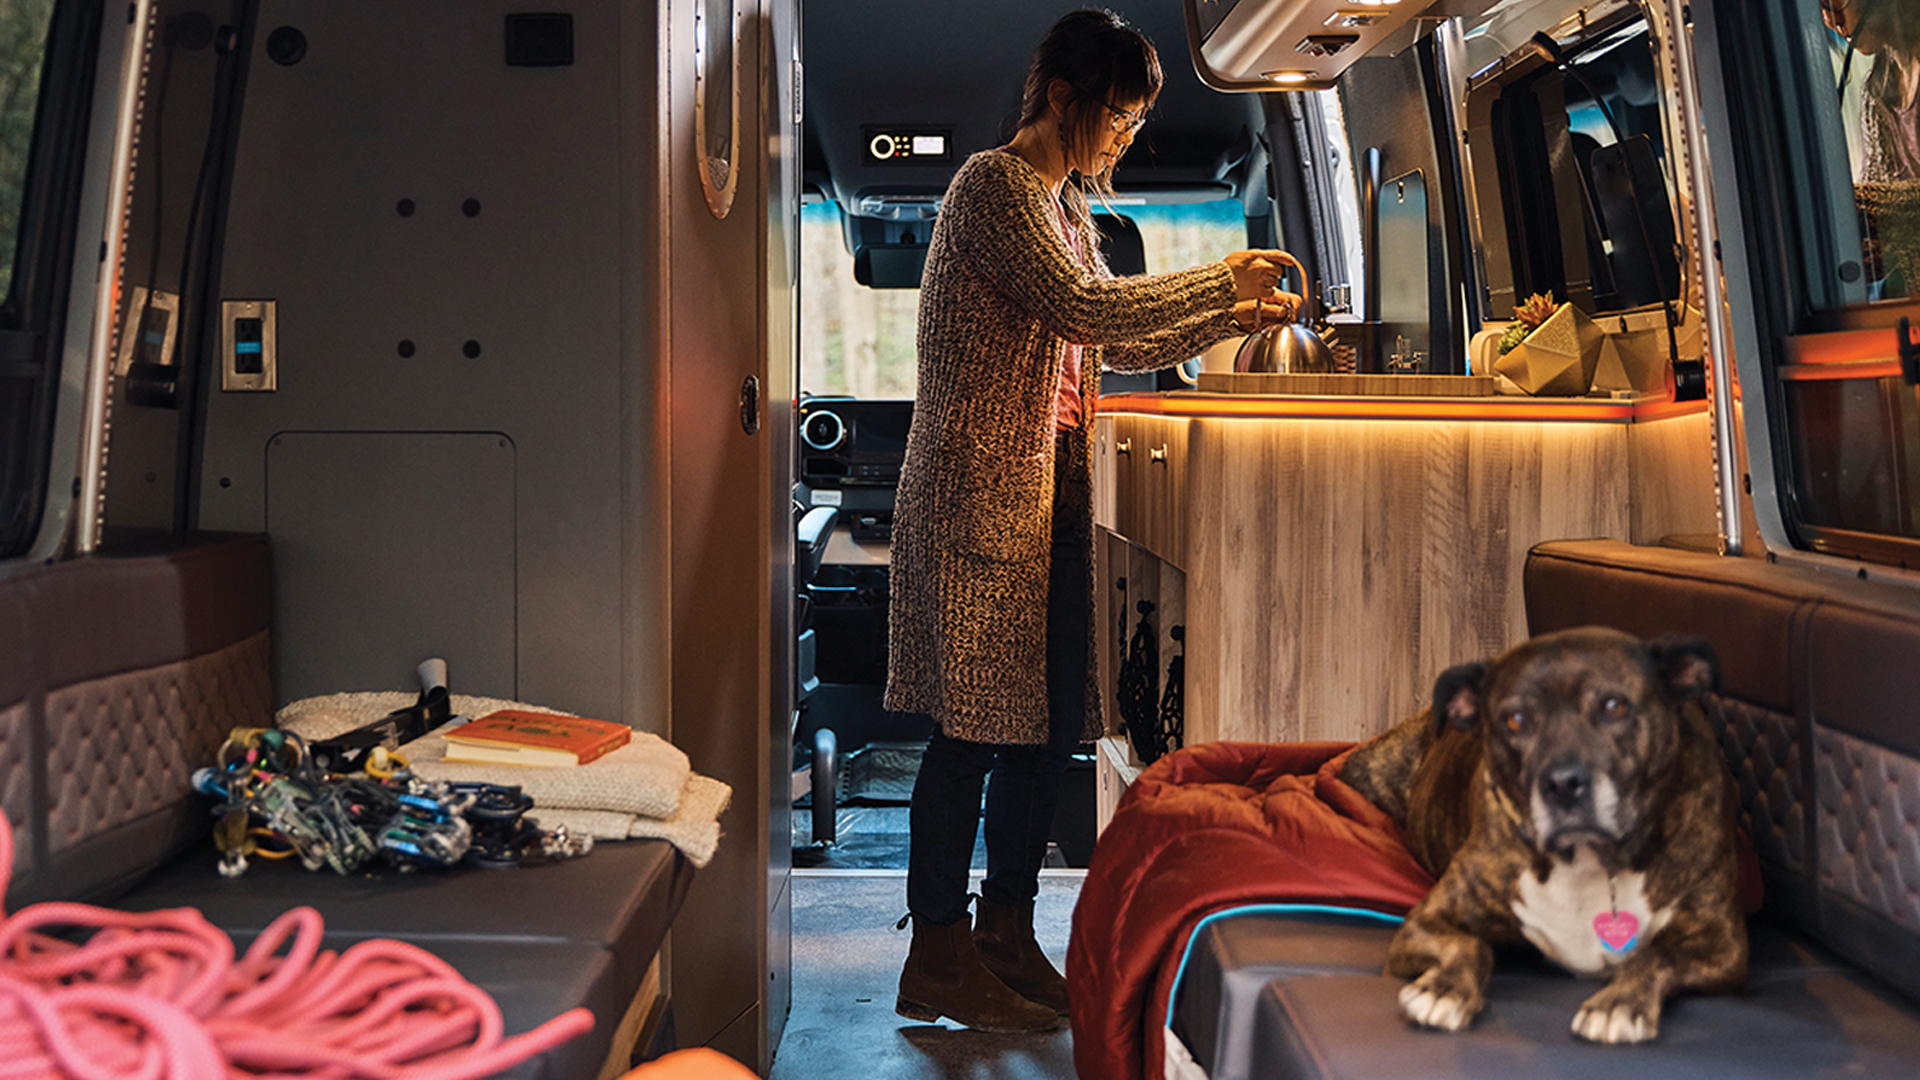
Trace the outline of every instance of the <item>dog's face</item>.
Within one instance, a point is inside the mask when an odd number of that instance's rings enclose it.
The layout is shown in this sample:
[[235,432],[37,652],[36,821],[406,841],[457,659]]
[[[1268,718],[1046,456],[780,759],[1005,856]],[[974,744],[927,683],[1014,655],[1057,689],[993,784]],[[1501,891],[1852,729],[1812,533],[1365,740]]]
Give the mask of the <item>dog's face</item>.
[[1663,790],[1677,760],[1682,707],[1690,699],[1718,686],[1717,660],[1705,642],[1663,639],[1649,643],[1605,628],[1584,628],[1542,635],[1487,663],[1463,665],[1445,672],[1436,685],[1434,717],[1465,729],[1480,728],[1490,780],[1519,822],[1522,834],[1538,853],[1570,856],[1576,845],[1615,846],[1635,831]]

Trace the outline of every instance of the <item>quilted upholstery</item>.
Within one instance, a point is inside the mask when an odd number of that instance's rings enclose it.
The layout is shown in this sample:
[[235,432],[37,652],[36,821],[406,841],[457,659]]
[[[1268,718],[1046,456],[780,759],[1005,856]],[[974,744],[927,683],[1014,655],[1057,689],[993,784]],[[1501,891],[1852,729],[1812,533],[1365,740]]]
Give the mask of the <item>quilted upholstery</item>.
[[238,726],[271,726],[272,702],[268,632],[264,631],[204,656],[84,682],[49,692],[46,706],[47,728],[50,734],[48,795],[49,855],[57,855],[79,841],[173,805],[187,793],[192,770],[209,763],[229,729]]
[[[32,804],[31,747],[29,732],[29,710],[26,702],[22,702],[0,710],[0,807],[9,821],[24,826],[29,822]],[[17,873],[32,865],[35,857],[33,829],[22,826],[14,832],[15,847],[13,869]]]
[[1824,727],[1817,732],[1815,743],[1820,882],[1823,886],[1893,921],[1908,932],[1920,932],[1920,762]]
[[1741,822],[1760,857],[1796,876],[1805,874],[1808,853],[1806,815],[1808,769],[1801,748],[1803,726],[1798,718],[1756,706],[1734,698],[1720,698],[1718,703],[1722,720],[1721,743],[1739,789]]
[[79,559],[23,569],[0,579],[0,799],[14,823],[18,852],[6,899],[10,908],[46,899],[106,900],[204,835],[209,823],[203,801],[189,790],[192,770],[209,762],[230,727],[271,723],[271,549],[264,537],[190,533],[115,557]]

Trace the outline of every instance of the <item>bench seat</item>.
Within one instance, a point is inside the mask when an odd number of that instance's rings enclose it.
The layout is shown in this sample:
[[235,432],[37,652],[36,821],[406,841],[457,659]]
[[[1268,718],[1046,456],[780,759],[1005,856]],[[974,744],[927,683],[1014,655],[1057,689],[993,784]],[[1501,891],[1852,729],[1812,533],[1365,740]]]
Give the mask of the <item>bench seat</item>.
[[221,930],[251,938],[289,908],[308,905],[321,912],[329,937],[348,942],[375,937],[396,938],[447,956],[447,949],[475,941],[526,945],[588,944],[608,952],[620,986],[637,989],[693,879],[692,863],[663,840],[636,840],[598,843],[587,856],[523,868],[412,873],[378,869],[341,876],[328,871],[308,872],[292,862],[255,861],[244,877],[221,878],[212,844],[186,853],[113,904],[132,912],[193,905]]
[[1399,1017],[1397,997],[1401,981],[1382,975],[1393,928],[1336,917],[1250,914],[1216,919],[1197,933],[1169,1022],[1210,1080],[1356,1080],[1398,1076],[1487,1080],[1638,1080],[1643,1077],[1757,1080],[1824,1077],[1881,1080],[1910,1077],[1920,1059],[1920,1011],[1898,993],[1807,937],[1763,919],[1751,920],[1751,972],[1743,995],[1679,997],[1668,1004],[1658,1039],[1641,1047],[1610,1047],[1584,1043],[1569,1032],[1572,1017],[1600,983],[1575,978],[1524,949],[1503,950],[1496,960],[1486,1010],[1466,1033],[1417,1030]]
[[648,972],[691,884],[694,868],[686,856],[659,839],[600,843],[586,857],[506,870],[469,869],[412,874],[381,868],[342,876],[259,859],[237,880],[218,875],[207,800],[189,791],[191,770],[209,762],[230,728],[272,724],[272,551],[264,536],[204,535],[172,538],[150,549],[25,569],[0,579],[0,805],[13,825],[17,848],[6,900],[10,911],[39,900],[74,899],[135,911],[192,906],[244,948],[274,919],[294,906],[314,906],[325,921],[325,948],[339,949],[375,937],[401,939],[438,955],[499,1003],[508,1035],[527,1031],[572,1008],[585,1007],[596,1017],[593,1030],[498,1075],[511,1080],[591,1080],[609,1066],[625,1072],[626,1048],[615,1054],[615,1032],[648,985]]
[[1382,975],[1393,930],[1377,920],[1240,911],[1226,905],[1195,920],[1161,973],[1179,961],[1164,1020],[1179,1044],[1168,1048],[1166,1075],[1184,1079],[1470,1077],[1907,1077],[1920,1059],[1920,727],[1914,712],[1920,684],[1920,589],[1764,560],[1595,540],[1542,543],[1530,553],[1525,573],[1527,621],[1533,634],[1598,623],[1646,638],[1669,633],[1705,638],[1720,655],[1723,684],[1712,705],[1765,889],[1764,908],[1749,920],[1751,971],[1743,994],[1675,998],[1653,1043],[1632,1048],[1595,1046],[1571,1036],[1570,1020],[1598,983],[1574,978],[1523,948],[1505,951],[1496,962],[1487,1010],[1466,1033],[1446,1034],[1417,1029],[1398,1016],[1399,981]]

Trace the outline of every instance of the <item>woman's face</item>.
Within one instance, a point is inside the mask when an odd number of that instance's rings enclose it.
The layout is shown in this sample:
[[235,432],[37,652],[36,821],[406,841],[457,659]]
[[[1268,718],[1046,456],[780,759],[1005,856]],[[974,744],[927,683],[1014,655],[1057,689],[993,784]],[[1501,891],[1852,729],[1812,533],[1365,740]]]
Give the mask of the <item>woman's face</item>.
[[1073,165],[1084,175],[1098,175],[1111,169],[1130,145],[1139,128],[1146,104],[1144,100],[1118,101],[1108,103],[1095,99],[1089,102],[1089,113],[1084,127],[1088,135],[1083,157]]

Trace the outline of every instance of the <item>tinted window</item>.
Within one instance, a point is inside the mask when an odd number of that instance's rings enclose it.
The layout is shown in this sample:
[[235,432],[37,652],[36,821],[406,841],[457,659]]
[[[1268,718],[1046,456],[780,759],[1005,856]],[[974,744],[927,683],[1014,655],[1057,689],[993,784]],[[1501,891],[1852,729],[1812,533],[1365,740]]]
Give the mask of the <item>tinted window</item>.
[[23,196],[41,80],[41,68],[53,0],[0,0],[0,298],[10,294],[19,237]]
[[1770,333],[1765,363],[1769,403],[1779,423],[1775,451],[1785,466],[1785,516],[1803,547],[1881,561],[1920,566],[1920,410],[1899,343],[1906,327],[1920,325],[1920,307],[1911,300],[1920,287],[1920,4],[1908,0],[1772,0],[1727,33],[1752,36],[1722,47],[1771,50],[1775,63],[1755,65],[1778,75],[1750,86],[1745,116],[1754,154],[1778,159],[1755,183],[1774,186],[1755,195],[1791,211],[1784,221],[1754,224],[1779,234],[1755,249],[1756,317]]
[[60,335],[52,329],[62,322],[84,143],[87,95],[101,6],[50,0],[0,0],[0,559],[17,555],[32,546],[45,505],[59,369]]

